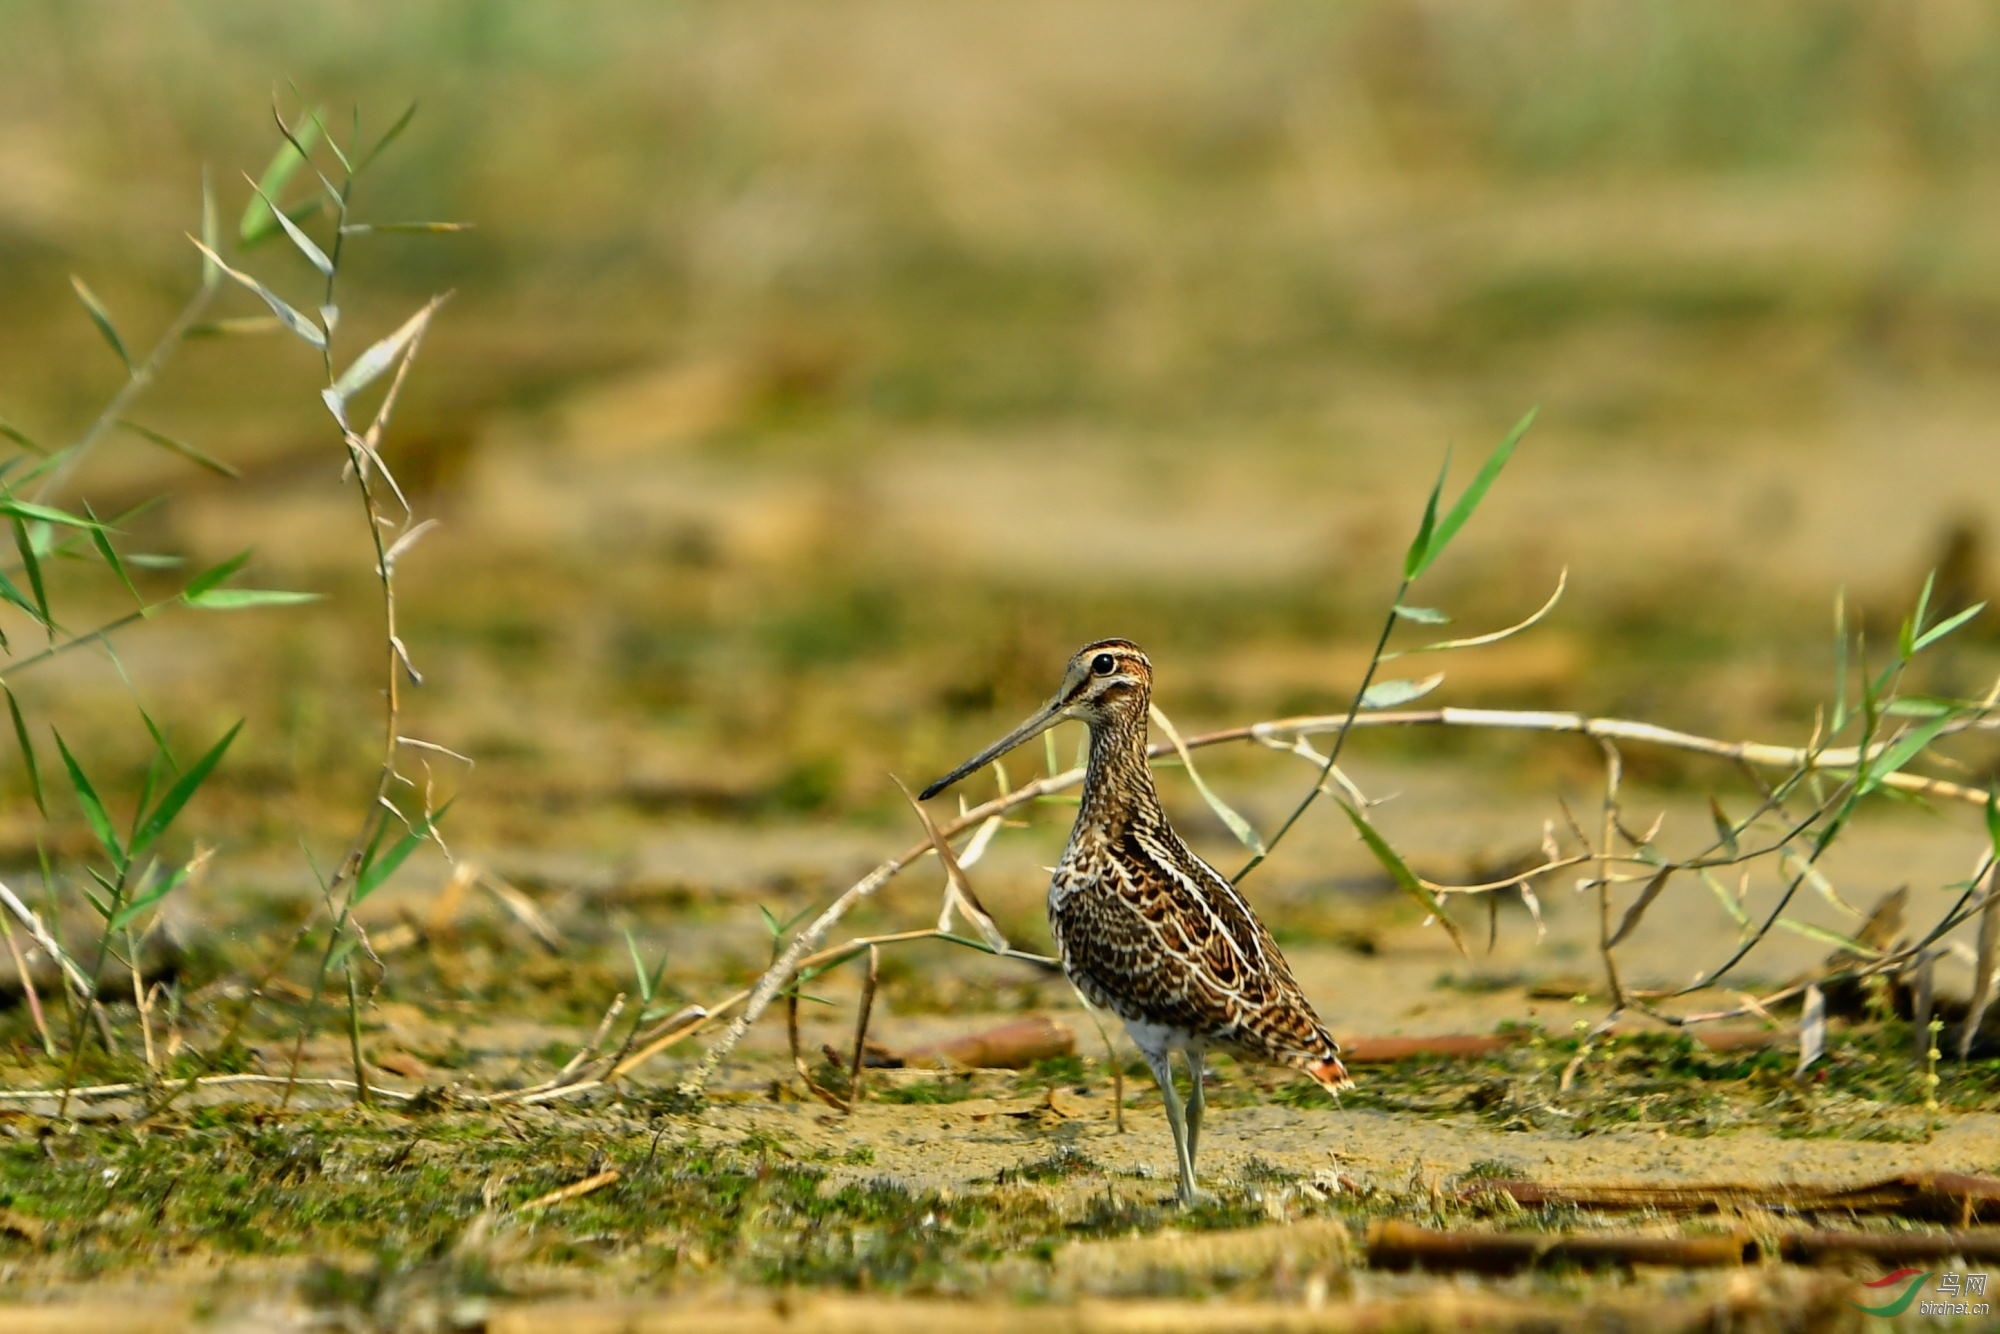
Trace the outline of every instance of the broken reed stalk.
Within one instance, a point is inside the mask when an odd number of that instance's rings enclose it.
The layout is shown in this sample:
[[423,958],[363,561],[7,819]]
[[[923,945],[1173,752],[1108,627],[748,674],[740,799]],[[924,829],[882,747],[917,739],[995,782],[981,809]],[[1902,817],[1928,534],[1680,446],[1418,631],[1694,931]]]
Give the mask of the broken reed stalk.
[[[1819,749],[1724,741],[1637,721],[1559,712],[1447,708],[1280,718],[1184,738],[1180,743],[1190,750],[1239,741],[1284,747],[1279,740],[1356,728],[1434,726],[1581,734],[1599,739],[1665,747],[1763,767],[1841,774],[1885,752],[1894,739],[1875,742],[1865,748]],[[741,1009],[678,1086],[683,1095],[696,1096],[755,1021],[846,914],[935,849],[928,838],[881,863],[842,893],[794,937],[748,991],[729,998],[725,1006]],[[1079,766],[1030,781],[936,826],[936,836],[949,840],[985,822],[1081,784],[1085,771]],[[1880,785],[1911,793],[1984,805],[1988,795],[1981,789],[1899,771],[1877,776]],[[1531,875],[1608,855],[1606,848],[1596,855],[1569,859],[1482,886],[1437,887],[1439,892],[1478,893],[1510,888]],[[1953,723],[1939,733],[2000,729],[2000,720],[1984,716]],[[1172,743],[1155,743],[1148,750],[1154,760],[1175,752]],[[614,1076],[667,1044],[662,1040],[614,1072]],[[1046,963],[1046,959],[1016,951],[996,952]]]
[[864,1057],[867,1033],[879,980],[879,946],[872,944],[868,947],[868,964],[858,1010],[849,1079],[847,1110],[850,1115],[863,1099]]
[[1757,1261],[1762,1255],[1758,1244],[1747,1232],[1695,1237],[1665,1237],[1607,1233],[1583,1234],[1436,1230],[1394,1220],[1381,1220],[1370,1226],[1366,1242],[1369,1267],[1388,1270],[1414,1269],[1509,1273],[1545,1264],[1584,1267],[1625,1266],[1643,1264],[1682,1268],[1739,1266]]

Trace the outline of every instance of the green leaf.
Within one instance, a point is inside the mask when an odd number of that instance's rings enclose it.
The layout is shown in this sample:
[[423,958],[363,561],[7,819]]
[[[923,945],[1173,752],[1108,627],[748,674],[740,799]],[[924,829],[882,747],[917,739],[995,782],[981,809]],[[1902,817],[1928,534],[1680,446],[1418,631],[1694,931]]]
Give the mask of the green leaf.
[[1442,672],[1420,680],[1401,679],[1377,681],[1371,684],[1361,697],[1360,708],[1370,710],[1388,709],[1416,700],[1435,690],[1445,678]]
[[305,604],[321,600],[322,594],[302,591],[230,588],[226,589],[213,589],[197,594],[183,594],[184,604],[198,609],[225,611],[268,606]]
[[129,863],[104,806],[79,764],[57,731],[55,737],[60,755],[87,822],[100,845],[109,856],[119,875],[123,875]]
[[22,500],[10,495],[0,495],[0,513],[26,520],[82,529],[102,527],[98,522],[54,507]]
[[1489,456],[1473,480],[1447,514],[1431,528],[1428,518],[1431,511],[1428,507],[1423,547],[1413,564],[1406,559],[1406,577],[1413,580],[1421,575],[1444,550],[1476,509],[1538,414],[1538,405],[1526,413]]
[[[36,606],[4,573],[0,573],[0,599],[18,607],[41,624],[41,613]],[[4,635],[0,635],[0,642],[4,642]]]
[[1896,772],[1922,752],[1953,721],[1949,715],[1919,723],[1903,733],[1878,756],[1867,763],[1857,785],[1857,795],[1864,795],[1877,789],[1885,777]]
[[135,601],[143,604],[144,600],[128,573],[125,564],[112,545],[106,532],[101,528],[91,530],[90,536],[100,556],[124,585]]
[[1880,958],[1881,951],[1854,938],[1831,929],[1788,917],[1780,916],[1775,924],[1796,934],[1840,948],[1866,958]]
[[266,206],[270,216],[291,241],[300,254],[324,277],[333,277],[334,265],[324,251],[282,210],[278,208],[272,198],[264,194],[255,181],[249,181]]
[[246,549],[236,555],[194,576],[183,589],[181,597],[189,599],[198,597],[221,584],[246,564],[252,553],[250,549]]
[[[641,995],[642,1005],[650,1005],[652,998],[651,978],[643,960],[631,929],[626,927],[623,934],[634,969],[637,985]],[[767,909],[759,909],[765,913],[767,921],[774,921]]]
[[165,832],[182,809],[209,776],[240,731],[243,724],[240,720],[224,736],[181,775],[140,822],[132,837],[130,855],[136,858]]
[[308,317],[253,277],[226,264],[215,251],[197,240],[194,244],[219,265],[224,273],[262,299],[280,321],[293,333],[314,348],[324,351],[327,345],[327,334]]
[[4,682],[0,682],[0,690],[5,693],[30,792],[39,812],[46,821],[48,811],[37,758],[25,721],[14,692]]
[[1452,618],[1438,609],[1397,604],[1392,609],[1393,614],[1400,619],[1421,624],[1449,624]]
[[279,147],[260,178],[255,182],[256,194],[247,204],[239,222],[238,237],[244,245],[253,245],[278,229],[272,202],[281,196],[294,174],[306,161],[305,152],[309,152],[319,135],[319,115],[316,110],[293,140],[289,138]]
[[357,877],[353,899],[358,904],[378,889],[428,837],[428,823],[408,831],[401,837],[377,860],[365,868]]
[[[316,108],[308,114],[308,120],[319,129],[322,140],[351,180],[354,173],[353,165],[333,135],[328,131],[323,119],[324,108]],[[356,134],[354,139],[358,139],[358,126],[359,114],[357,106],[354,111]]]
[[1239,842],[1260,857],[1266,854],[1266,845],[1251,823],[1210,789],[1194,765],[1190,751],[1169,718],[1155,705],[1150,707],[1151,716],[1168,738],[1198,793]]
[[129,432],[222,476],[234,479],[242,477],[240,470],[176,438],[127,418],[119,418],[117,424]]
[[1414,898],[1443,925],[1461,956],[1469,957],[1458,926],[1449,916],[1442,902],[1431,889],[1422,882],[1360,811],[1345,801],[1339,803],[1372,853],[1400,888]]
[[433,815],[426,817],[408,830],[378,858],[371,856],[365,859],[357,875],[351,901],[357,905],[378,889],[418,847],[432,838],[435,825],[451,807],[449,802]]
[[4,419],[0,419],[0,437],[4,437],[32,453],[45,456],[50,452],[40,445],[19,428]]
[[1968,708],[1965,702],[1945,699],[1937,697],[1913,694],[1899,696],[1887,702],[1882,711],[1885,716],[1898,717],[1931,718],[1962,713]]
[[183,866],[161,880],[152,888],[126,903],[111,915],[107,927],[107,932],[115,932],[123,930],[140,916],[163,900],[187,879],[190,868]]
[[1443,485],[1450,468],[1451,452],[1448,446],[1439,474],[1428,496],[1418,529],[1406,554],[1404,565],[1404,579],[1406,584],[1414,580],[1431,559],[1431,545],[1437,521],[1437,513]]
[[1918,652],[1959,628],[1982,612],[1987,604],[1981,601],[1956,613],[1915,638],[1912,648],[1912,652]]
[[28,533],[26,525],[18,516],[9,520],[34,600],[33,616],[53,636],[56,627],[50,612],[40,560]]
[[1901,624],[1899,635],[1899,655],[1906,660],[1914,655],[1916,648],[1916,636],[1923,629],[1928,610],[1928,606],[1934,587],[1936,571],[1927,572],[1912,615]]
[[133,371],[134,365],[123,341],[104,306],[80,276],[72,274],[71,281],[74,291],[100,333],[119,358],[129,374]]
[[418,109],[418,104],[414,99],[390,127],[360,159],[354,173],[357,175],[366,168],[407,129]]
[[[1992,858],[2000,861],[2000,797],[1996,797],[1996,789],[1990,784],[1985,810],[1985,818]],[[10,704],[12,698],[10,691]]]

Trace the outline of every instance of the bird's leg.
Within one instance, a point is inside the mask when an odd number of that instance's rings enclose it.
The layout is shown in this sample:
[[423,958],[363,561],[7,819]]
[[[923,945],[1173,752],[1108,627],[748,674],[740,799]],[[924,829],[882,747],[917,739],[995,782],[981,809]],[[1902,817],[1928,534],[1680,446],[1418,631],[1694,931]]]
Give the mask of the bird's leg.
[[1193,1204],[1196,1197],[1192,1162],[1182,1104],[1175,1089],[1171,1051],[1164,1048],[1157,1051],[1141,1049],[1162,1091],[1164,1105],[1174,1143],[1178,1176],[1178,1194],[1182,1204]]
[[1197,1049],[1189,1049],[1186,1054],[1191,1080],[1191,1085],[1185,1108],[1185,1118],[1188,1159],[1191,1173],[1197,1153],[1205,1102],[1205,1054]]

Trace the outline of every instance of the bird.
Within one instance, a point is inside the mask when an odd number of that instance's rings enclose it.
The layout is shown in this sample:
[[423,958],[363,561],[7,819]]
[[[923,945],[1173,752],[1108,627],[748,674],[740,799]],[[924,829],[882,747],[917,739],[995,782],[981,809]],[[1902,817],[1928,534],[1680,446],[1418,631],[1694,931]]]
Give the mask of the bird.
[[[1130,640],[1113,638],[1087,644],[1070,658],[1056,693],[1022,724],[920,792],[924,801],[1064,720],[1081,720],[1089,729],[1088,761],[1078,816],[1050,882],[1047,902],[1051,930],[1064,973],[1087,1002],[1119,1016],[1161,1088],[1175,1150],[1179,1202],[1197,1203],[1195,1162],[1203,1121],[1205,1057],[1212,1047],[1255,1061],[1298,1069],[1335,1095],[1351,1083],[1335,1042],[1301,989],[1271,934],[1233,884],[1190,849],[1174,830],[1160,802],[1148,761],[1148,727],[1153,672],[1147,655]],[[1184,1104],[1175,1089],[1173,1054],[1181,1053],[1191,1080]]]

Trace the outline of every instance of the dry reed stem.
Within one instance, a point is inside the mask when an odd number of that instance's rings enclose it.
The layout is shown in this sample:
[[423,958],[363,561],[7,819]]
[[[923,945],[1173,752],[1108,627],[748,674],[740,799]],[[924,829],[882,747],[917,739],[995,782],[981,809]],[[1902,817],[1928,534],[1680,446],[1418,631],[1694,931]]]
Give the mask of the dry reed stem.
[[590,1176],[542,1195],[524,1203],[514,1211],[518,1214],[541,1209],[586,1195],[613,1184],[621,1178],[620,1169],[607,1168]]
[[4,939],[23,989],[23,997],[29,1009],[32,1022],[42,1043],[45,1053],[52,1058],[57,1054],[56,1045],[25,957],[20,949],[7,916],[0,914],[0,939]]
[[62,948],[38,915],[21,900],[4,882],[0,882],[0,901],[23,925],[29,934],[56,964],[60,973],[85,1006],[95,1006],[95,994],[87,976]]
[[864,1058],[866,1038],[879,978],[879,946],[871,944],[868,949],[868,965],[861,999],[858,1010],[852,1058],[849,1074],[848,1110],[850,1115],[863,1099]]
[[[1661,746],[1766,767],[1843,772],[1885,752],[1895,738],[1870,744],[1865,757],[1857,747],[1830,750],[1723,741],[1637,721],[1560,712],[1445,708],[1365,714],[1311,715],[1264,721],[1183,739],[1188,749],[1246,740],[1271,745],[1274,739],[1373,727],[1442,726],[1584,734],[1599,739]],[[731,1007],[740,1002],[742,1008],[679,1086],[684,1095],[698,1096],[719,1065],[826,935],[856,904],[872,896],[934,848],[929,838],[886,860],[846,889],[791,941],[748,991],[729,998]],[[937,837],[948,840],[985,821],[1082,783],[1084,770],[1080,766],[1039,778],[965,811],[934,829]],[[1987,793],[1967,786],[1899,771],[1878,777],[1879,784],[1908,792],[1984,805]],[[2000,720],[1980,716],[1946,728],[1942,734],[2000,728]],[[1148,752],[1154,759],[1176,752],[1173,744],[1155,743]],[[1506,888],[1527,877],[1516,876],[1481,889]],[[1592,841],[1578,833],[1578,842],[1587,847]]]
[[[295,1078],[286,1075],[226,1074],[197,1077],[185,1083],[189,1086],[205,1088],[239,1086],[280,1086],[323,1089],[352,1093],[361,1088],[355,1081],[335,1078]],[[107,1085],[29,1089],[0,1089],[0,1102],[22,1102],[63,1097],[86,1098],[125,1096],[153,1092],[156,1086],[145,1082],[127,1082]],[[403,1091],[370,1084],[370,1092],[402,1103],[419,1097],[421,1091]]]

